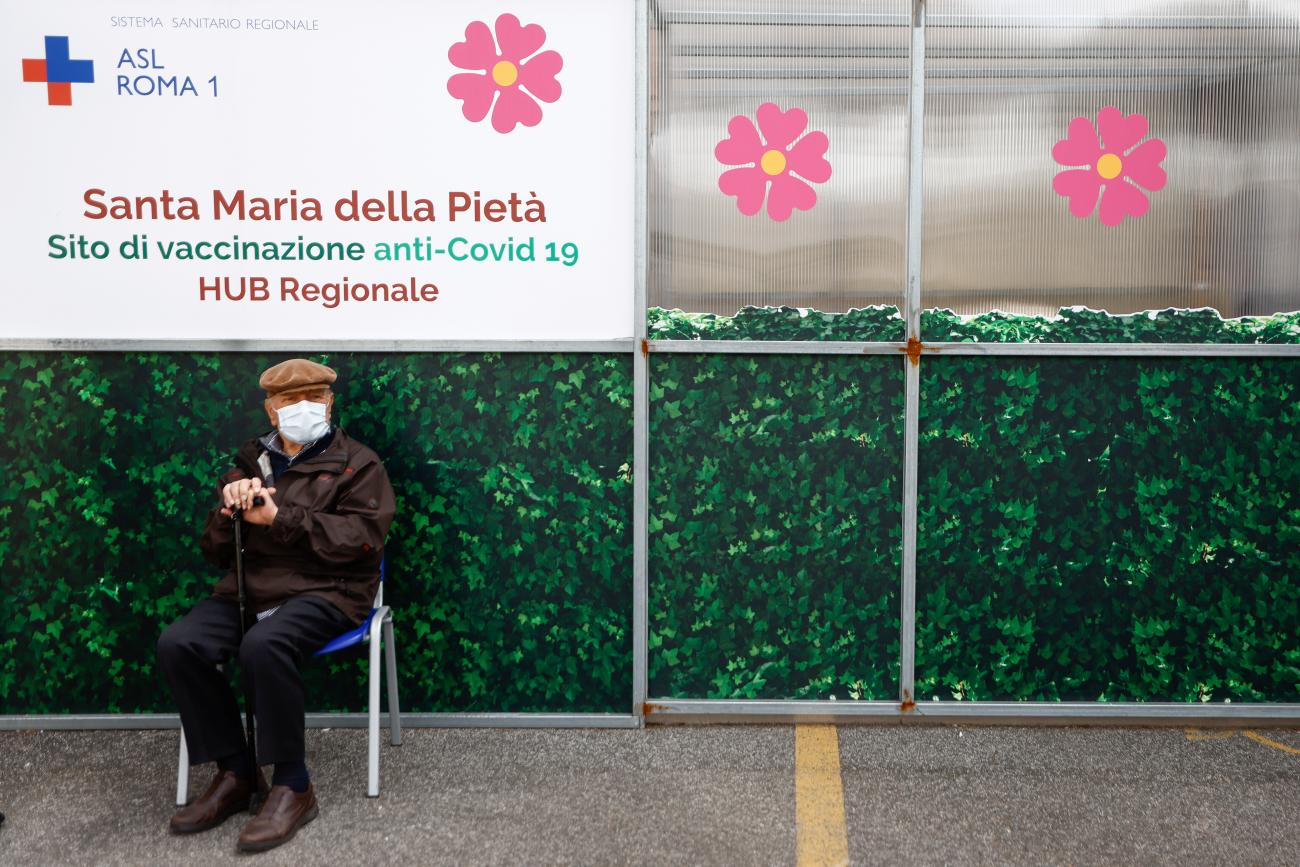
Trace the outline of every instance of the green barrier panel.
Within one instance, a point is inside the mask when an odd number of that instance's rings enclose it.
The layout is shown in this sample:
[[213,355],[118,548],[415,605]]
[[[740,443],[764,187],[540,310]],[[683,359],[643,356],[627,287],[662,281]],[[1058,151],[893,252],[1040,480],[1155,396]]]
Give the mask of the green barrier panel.
[[[312,356],[338,368],[336,419],[384,458],[397,495],[398,513],[390,535],[386,600],[394,606],[403,710],[627,712],[631,701],[632,517],[631,357],[626,354],[437,353]],[[159,630],[209,592],[216,575],[196,551],[203,514],[215,501],[214,480],[241,439],[267,428],[256,375],[284,354],[0,352],[0,586],[0,714],[172,711],[168,692],[153,668]],[[361,661],[354,657],[321,659],[309,667],[308,690],[313,710],[362,710],[365,702]]]
[[[1295,359],[937,358],[923,360],[917,684],[920,698],[1296,700],[1296,525]],[[625,712],[631,687],[631,357],[621,354],[430,353],[317,356],[342,370],[337,407],[342,424],[385,456],[400,500],[389,556],[406,708],[413,711]],[[896,698],[902,393],[901,362],[888,356],[652,355],[649,533],[650,695],[663,697]],[[156,632],[209,590],[215,574],[198,557],[194,535],[233,445],[264,425],[255,375],[280,354],[1,352],[0,369],[0,593],[8,613],[0,629],[0,714],[141,712],[171,709],[152,666]],[[1199,310],[1120,316],[1065,310],[1058,321],[993,313],[963,322],[946,311],[925,311],[926,340],[1300,342],[1300,313],[1222,321]],[[830,315],[792,308],[746,309],[733,318],[651,309],[653,338],[891,340],[902,335],[893,307]],[[317,710],[358,709],[363,705],[358,661],[334,658],[312,666],[308,684]]]
[[917,700],[1240,701],[1300,701],[1300,358],[1086,358],[941,356],[924,360],[921,369],[916,668]]
[[1082,307],[1059,308],[1057,319],[995,311],[965,320],[947,309],[925,309],[921,315],[921,335],[924,342],[960,341],[1048,343],[1059,342],[1084,343],[1300,343],[1300,312],[1223,319],[1215,310],[1208,308],[1186,309],[1170,308],[1118,315]]
[[650,355],[649,610],[649,694],[661,698],[799,698],[890,699],[898,696],[903,360],[890,356]]
[[[1118,315],[1081,307],[1061,307],[1056,318],[992,312],[964,320],[949,309],[928,309],[921,312],[921,333],[923,341],[1130,343],[1300,343],[1300,312],[1223,319],[1213,309],[1168,309]],[[844,313],[826,313],[806,308],[746,306],[732,317],[652,307],[647,311],[648,336],[652,339],[863,341],[905,341],[905,329],[897,307],[877,306],[854,309]]]
[[[1260,466],[1274,467],[1294,426],[1294,361],[1287,359],[1029,359],[927,356],[923,364],[917,687],[922,698],[1099,700],[1238,698],[1295,701],[1292,589],[1300,564],[1276,554],[1297,546],[1295,511],[1249,532],[1222,528],[1202,541],[1220,552],[1221,594],[1168,596],[1186,573],[1166,570],[1156,579],[1109,588],[1171,553],[1158,549],[1159,538],[1130,528],[1147,485],[1161,479],[1183,522],[1204,527],[1219,503],[1196,493],[1207,479],[1234,479],[1235,458],[1206,458],[1199,475],[1172,473],[1164,461],[1185,447],[1190,429],[1208,443],[1273,444]],[[879,407],[832,407],[856,383],[881,381],[901,425],[900,379],[884,359],[652,355],[650,537],[650,695],[677,698],[895,698],[897,667],[864,680],[856,674],[896,653],[900,445],[895,432],[886,448],[865,456],[825,456],[808,445],[884,418]],[[1223,320],[1212,310],[1164,310],[1117,316],[1084,308],[1062,308],[1056,320],[996,312],[965,320],[945,309],[922,312],[925,341],[1300,343],[1300,313]],[[875,307],[835,315],[803,309],[749,307],[731,317],[650,308],[649,336],[667,339],[897,340],[902,335],[896,308]],[[818,562],[847,540],[810,532],[809,484],[840,491],[844,516],[855,515],[863,535],[847,544],[841,563],[871,563],[871,576]],[[1070,371],[1031,401],[1049,434],[995,423],[1026,386],[1018,379],[1039,366]],[[1199,658],[1177,682],[1150,653],[1179,621],[1194,634]],[[1099,460],[1119,475],[1103,493],[1111,517],[1077,493]],[[1198,426],[1211,410],[1226,421],[1267,404],[1277,411],[1215,435]],[[883,498],[855,502],[842,483],[850,473],[865,474],[852,488],[865,490],[890,473],[893,486]],[[1165,402],[1188,403],[1188,388],[1202,397],[1196,414],[1159,425]],[[767,533],[761,558],[735,544],[750,525]],[[1234,641],[1247,668],[1273,670],[1269,676],[1246,678],[1225,661]],[[1294,477],[1273,474],[1260,502],[1297,489]],[[1189,600],[1233,626],[1209,630],[1188,611]],[[776,386],[805,365],[830,365],[836,372]],[[1227,392],[1202,391],[1197,377],[1223,380]],[[1259,630],[1248,652],[1241,643],[1242,623]],[[758,409],[763,424],[735,417],[735,408]],[[1271,587],[1266,597],[1250,596],[1251,581]],[[1255,561],[1231,553],[1233,544],[1258,553]],[[1114,551],[1115,563],[1092,561],[1098,551]],[[1068,583],[1091,567],[1093,583]],[[1122,602],[1138,586],[1143,603]],[[1258,379],[1233,380],[1248,368]],[[1253,687],[1225,691],[1227,681]]]
[[647,312],[647,337],[654,339],[855,341],[906,341],[906,329],[897,306],[874,306],[853,309],[845,313],[826,313],[806,308],[745,306],[732,316],[650,307]]

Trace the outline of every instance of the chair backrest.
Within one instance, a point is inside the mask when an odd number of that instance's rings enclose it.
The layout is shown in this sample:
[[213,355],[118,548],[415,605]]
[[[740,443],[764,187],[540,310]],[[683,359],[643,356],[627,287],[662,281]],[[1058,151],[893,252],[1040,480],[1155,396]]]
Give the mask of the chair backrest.
[[373,607],[378,608],[383,605],[383,598],[385,575],[386,553],[381,560],[379,576],[379,585]]

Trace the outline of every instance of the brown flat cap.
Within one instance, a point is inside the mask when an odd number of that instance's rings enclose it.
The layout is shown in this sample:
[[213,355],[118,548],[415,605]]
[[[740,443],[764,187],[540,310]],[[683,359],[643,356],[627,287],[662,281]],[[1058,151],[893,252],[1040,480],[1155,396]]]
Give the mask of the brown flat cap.
[[281,392],[310,387],[327,387],[337,379],[337,373],[329,367],[303,358],[293,358],[270,367],[260,375],[259,384],[270,396]]

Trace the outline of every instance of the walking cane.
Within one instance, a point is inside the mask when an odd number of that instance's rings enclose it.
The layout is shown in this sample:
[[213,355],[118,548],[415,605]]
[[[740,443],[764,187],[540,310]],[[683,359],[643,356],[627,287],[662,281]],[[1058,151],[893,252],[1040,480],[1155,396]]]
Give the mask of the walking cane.
[[[240,642],[241,646],[247,632],[246,605],[247,601],[243,559],[242,528],[242,509],[235,507],[232,511],[234,535],[238,609],[240,626]],[[243,671],[246,726],[246,737],[249,759],[255,781],[260,780],[260,772],[257,758],[255,734],[255,714],[254,693],[249,672]],[[251,796],[249,809],[250,813],[257,813],[260,808],[262,797],[260,789],[256,785]],[[259,506],[264,504],[264,499],[258,496],[253,498],[253,505]]]

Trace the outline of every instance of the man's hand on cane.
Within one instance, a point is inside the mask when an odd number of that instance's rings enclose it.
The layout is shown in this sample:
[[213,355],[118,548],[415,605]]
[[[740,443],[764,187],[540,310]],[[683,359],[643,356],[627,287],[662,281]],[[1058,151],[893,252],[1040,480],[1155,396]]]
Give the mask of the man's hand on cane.
[[[236,508],[241,510],[245,521],[251,524],[271,525],[279,509],[272,498],[276,490],[274,487],[264,487],[261,479],[253,478],[239,480],[226,485],[222,492],[223,504],[221,515],[228,517],[232,517]],[[260,505],[255,505],[254,498],[259,498],[264,502]]]

